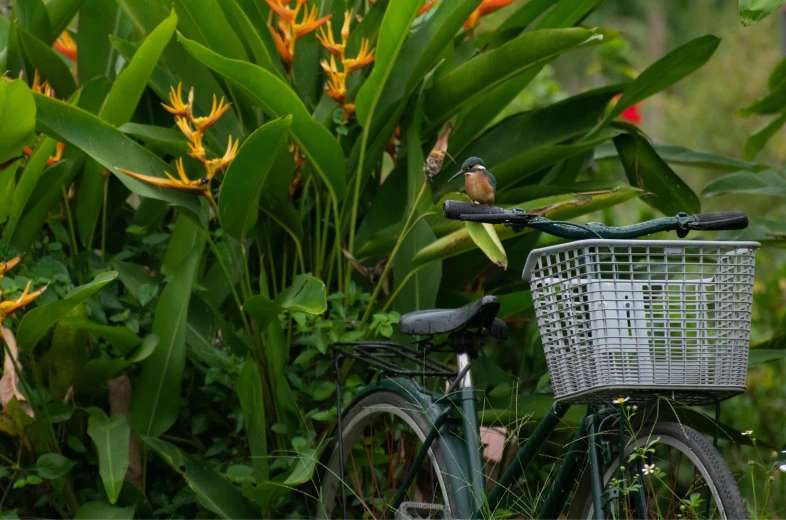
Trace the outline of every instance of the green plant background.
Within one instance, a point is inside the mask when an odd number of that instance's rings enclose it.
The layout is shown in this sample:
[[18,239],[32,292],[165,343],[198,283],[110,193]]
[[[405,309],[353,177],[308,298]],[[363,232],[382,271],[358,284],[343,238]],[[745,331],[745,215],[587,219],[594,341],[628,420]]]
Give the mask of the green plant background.
[[[765,246],[758,254],[748,391],[723,405],[721,451],[739,478],[752,517],[780,517],[786,507],[786,476],[777,469],[786,443],[784,398],[786,257],[783,253],[786,143],[779,114],[786,109],[786,71],[778,44],[783,15],[767,2],[676,1],[518,0],[468,30],[462,26],[481,0],[444,1],[420,16],[418,0],[314,1],[321,15],[330,15],[337,40],[344,9],[354,9],[347,54],[354,57],[366,37],[376,52],[374,64],[348,76],[347,95],[358,112],[348,119],[326,93],[319,60],[328,57],[312,32],[296,41],[292,70],[283,67],[269,30],[270,8],[264,0],[89,0],[15,0],[0,19],[0,60],[12,81],[0,84],[0,259],[26,255],[0,282],[4,300],[19,297],[28,281],[49,289],[24,311],[4,320],[19,344],[20,389],[36,413],[31,419],[14,398],[0,415],[0,509],[6,517],[296,517],[313,515],[315,467],[335,421],[335,385],[329,343],[374,337],[402,340],[394,326],[403,312],[436,306],[455,307],[485,294],[498,294],[511,339],[488,346],[473,367],[473,379],[482,395],[484,422],[526,436],[551,403],[549,382],[528,290],[519,277],[529,250],[555,241],[535,233],[467,226],[441,218],[441,201],[466,197],[446,181],[465,158],[478,154],[498,178],[498,203],[543,212],[553,218],[624,224],[682,211],[744,210],[752,217],[746,232],[701,236],[761,240]],[[193,194],[154,186],[122,174],[120,168],[162,179],[182,156],[191,179],[201,177],[201,164],[187,155],[189,145],[161,105],[179,82],[193,91],[196,116],[208,115],[213,95],[226,97],[233,106],[204,137],[208,158],[220,157],[230,135],[242,143],[232,166],[212,183],[215,204]],[[548,481],[560,452],[558,441],[528,471],[518,489],[524,514],[535,511],[542,497],[531,491]],[[448,121],[452,126],[445,164],[431,182],[426,182],[422,166]],[[642,176],[626,173],[617,156],[629,135],[636,139]],[[375,375],[355,365],[346,373],[344,404]],[[51,47],[65,29],[79,47],[75,63]],[[28,90],[36,71],[55,88],[55,99]],[[618,117],[634,104],[643,119],[635,126]],[[61,160],[48,166],[57,141],[67,144]],[[708,423],[695,413],[688,418],[709,433]],[[573,412],[559,438],[572,436]],[[306,158],[296,165],[293,146]]]

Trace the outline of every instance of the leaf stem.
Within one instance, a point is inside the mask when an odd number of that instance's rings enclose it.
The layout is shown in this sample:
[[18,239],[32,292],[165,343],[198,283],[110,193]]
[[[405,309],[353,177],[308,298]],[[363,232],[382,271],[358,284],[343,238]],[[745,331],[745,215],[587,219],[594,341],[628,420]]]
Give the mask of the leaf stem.
[[[361,326],[365,324],[370,316],[377,297],[391,269],[395,258],[403,242],[411,230],[410,223],[416,211],[420,200],[425,192],[429,181],[425,179],[418,194],[410,209],[410,211],[402,228],[402,232],[399,236],[382,273],[373,291],[372,295],[365,312],[361,320]],[[398,294],[399,286],[394,294]]]
[[76,238],[74,225],[69,203],[67,193],[65,186],[61,186],[62,195],[69,228],[69,235],[71,242],[71,246],[72,256],[75,256],[77,253],[77,242]]
[[200,227],[205,235],[206,239],[224,274],[231,289],[232,294],[238,308],[240,316],[247,333],[251,336],[251,330],[250,325],[243,310],[243,306],[238,294],[231,276],[210,234],[209,230]]
[[107,209],[107,208],[109,177],[108,173],[105,178],[103,194],[102,221],[101,246],[101,256],[102,266],[105,262],[106,240]]

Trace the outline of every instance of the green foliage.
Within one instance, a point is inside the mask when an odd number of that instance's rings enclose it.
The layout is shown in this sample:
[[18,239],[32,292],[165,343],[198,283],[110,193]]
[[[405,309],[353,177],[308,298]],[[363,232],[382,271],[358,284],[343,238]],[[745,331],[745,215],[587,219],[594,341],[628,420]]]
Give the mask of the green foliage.
[[[561,91],[550,62],[578,57],[623,37],[616,31],[591,27],[602,0],[530,0],[470,27],[468,20],[482,0],[443,1],[421,15],[422,1],[377,2],[349,14],[346,46],[329,52],[317,40],[315,27],[298,32],[297,41],[276,46],[284,21],[261,0],[177,0],[172,6],[158,0],[18,0],[4,55],[11,82],[0,81],[0,262],[25,252],[22,262],[0,282],[3,300],[20,298],[28,282],[47,291],[2,324],[15,332],[20,352],[19,395],[26,398],[36,418],[27,416],[17,395],[0,415],[1,454],[17,462],[2,481],[11,486],[0,506],[21,516],[94,518],[314,516],[311,483],[337,415],[335,369],[330,343],[368,338],[396,340],[400,313],[472,300],[479,291],[498,293],[512,332],[508,348],[484,353],[473,367],[473,376],[497,412],[513,399],[523,404],[516,417],[549,407],[548,377],[533,322],[531,295],[517,280],[522,263],[540,236],[503,227],[445,221],[440,215],[443,200],[464,199],[458,183],[448,187],[446,174],[469,156],[481,156],[498,180],[497,202],[558,219],[584,217],[639,198],[657,212],[699,211],[699,198],[671,167],[684,164],[732,173],[705,190],[706,195],[780,189],[780,176],[752,160],[779,126],[780,114],[746,148],[746,161],[651,143],[640,128],[617,121],[623,111],[695,72],[711,57],[720,40],[705,35],[671,51],[631,82],[614,76],[574,84],[607,86],[569,93]],[[377,376],[359,363],[343,367],[342,407]],[[771,74],[771,93],[745,112],[779,114],[783,66]],[[343,5],[316,0],[306,3],[331,20],[330,34],[342,45]],[[450,122],[446,158],[427,179],[422,166]],[[75,62],[51,45],[66,29],[79,46]],[[771,344],[751,354],[752,366],[783,358]],[[55,88],[54,98],[30,89],[35,72]],[[605,177],[605,164],[620,160],[629,181]],[[353,63],[361,49],[374,50],[374,62]],[[210,111],[219,100],[231,102],[225,114]]]

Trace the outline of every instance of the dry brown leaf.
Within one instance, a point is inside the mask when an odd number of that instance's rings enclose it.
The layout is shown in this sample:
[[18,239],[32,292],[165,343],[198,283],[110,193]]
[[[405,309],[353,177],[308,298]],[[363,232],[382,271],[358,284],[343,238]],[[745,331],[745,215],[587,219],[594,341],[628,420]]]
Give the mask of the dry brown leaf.
[[5,350],[5,358],[2,378],[0,378],[0,402],[4,411],[12,399],[16,397],[20,407],[29,417],[35,417],[28,400],[19,390],[19,378],[16,369],[18,362],[18,349],[14,335],[12,331],[4,327],[0,326],[0,332],[7,346]]
[[[125,375],[121,375],[107,382],[110,414],[119,413],[127,417],[130,404],[133,396],[129,378]],[[142,490],[142,464],[141,453],[137,439],[132,433],[129,440],[129,462],[125,480],[132,484],[139,489]]]

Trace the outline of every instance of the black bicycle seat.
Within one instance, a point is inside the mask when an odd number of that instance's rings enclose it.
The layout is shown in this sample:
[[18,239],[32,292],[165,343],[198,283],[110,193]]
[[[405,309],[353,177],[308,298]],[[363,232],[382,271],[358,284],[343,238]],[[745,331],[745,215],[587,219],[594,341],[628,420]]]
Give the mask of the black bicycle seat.
[[432,335],[450,332],[461,328],[470,327],[486,328],[494,338],[505,339],[507,336],[507,325],[496,316],[500,308],[499,300],[493,296],[485,296],[479,300],[460,308],[454,309],[436,309],[417,311],[406,314],[400,318],[399,329],[401,333],[413,335]]

